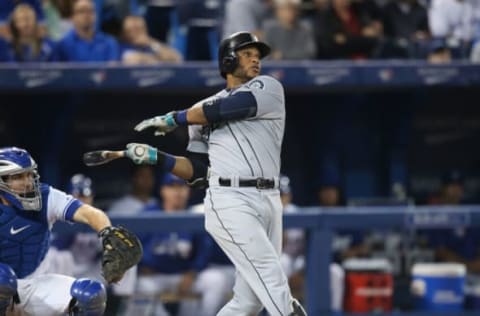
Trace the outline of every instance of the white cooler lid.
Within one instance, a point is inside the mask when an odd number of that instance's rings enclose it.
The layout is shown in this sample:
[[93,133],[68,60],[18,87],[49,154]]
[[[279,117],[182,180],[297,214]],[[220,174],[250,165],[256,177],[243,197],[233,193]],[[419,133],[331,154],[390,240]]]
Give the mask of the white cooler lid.
[[448,276],[454,277],[455,276],[466,276],[466,267],[464,264],[456,263],[417,263],[412,266],[412,275],[433,276],[445,277]]
[[345,270],[352,271],[373,271],[392,272],[392,266],[390,262],[386,259],[378,258],[373,259],[359,258],[352,258],[345,260],[342,264]]

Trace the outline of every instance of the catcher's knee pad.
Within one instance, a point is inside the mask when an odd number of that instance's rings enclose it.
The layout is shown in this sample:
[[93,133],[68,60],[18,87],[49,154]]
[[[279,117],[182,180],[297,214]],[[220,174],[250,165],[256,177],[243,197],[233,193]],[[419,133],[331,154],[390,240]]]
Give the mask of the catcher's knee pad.
[[6,309],[11,303],[13,298],[16,293],[17,289],[17,277],[15,273],[11,267],[5,264],[0,263],[0,315],[4,315]]
[[103,315],[106,307],[106,291],[104,286],[101,282],[84,278],[75,280],[71,287],[70,292],[72,299],[70,306],[70,314],[77,316],[99,316]]

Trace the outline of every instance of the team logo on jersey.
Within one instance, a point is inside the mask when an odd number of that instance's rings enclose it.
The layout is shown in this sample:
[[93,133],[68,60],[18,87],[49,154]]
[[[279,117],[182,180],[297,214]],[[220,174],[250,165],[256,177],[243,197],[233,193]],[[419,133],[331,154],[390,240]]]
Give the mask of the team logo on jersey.
[[204,106],[212,106],[214,104],[215,100],[216,99],[211,99],[207,101],[204,103]]
[[251,82],[250,82],[248,86],[250,88],[260,89],[264,89],[264,83],[260,80],[255,80]]

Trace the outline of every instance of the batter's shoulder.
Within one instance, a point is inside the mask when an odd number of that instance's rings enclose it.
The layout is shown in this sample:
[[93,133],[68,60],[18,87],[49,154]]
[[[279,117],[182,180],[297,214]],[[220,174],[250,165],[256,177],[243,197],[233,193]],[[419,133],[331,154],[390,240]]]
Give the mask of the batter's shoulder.
[[263,90],[271,93],[282,94],[283,94],[284,90],[282,83],[275,78],[267,75],[260,75],[251,80],[246,84],[250,89]]

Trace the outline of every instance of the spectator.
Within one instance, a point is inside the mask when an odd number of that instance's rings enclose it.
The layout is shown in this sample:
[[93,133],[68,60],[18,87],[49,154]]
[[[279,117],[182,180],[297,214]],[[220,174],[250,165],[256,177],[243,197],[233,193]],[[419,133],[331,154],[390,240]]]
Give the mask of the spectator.
[[161,62],[180,62],[182,59],[180,54],[174,49],[156,40],[148,35],[147,28],[144,19],[138,16],[127,16],[123,22],[122,34],[123,42],[121,46],[121,61],[125,64],[131,65],[146,64],[155,64]]
[[54,42],[44,38],[40,35],[35,12],[31,6],[27,4],[18,4],[12,13],[10,20],[10,31],[12,38],[11,46],[12,60],[19,62],[40,62],[53,61],[56,59],[55,55]]
[[116,40],[112,37],[96,30],[96,15],[94,5],[91,0],[77,0],[73,6],[73,15],[72,20],[75,28],[67,34],[58,44],[58,56],[61,61],[76,61],[80,62],[109,61],[114,61],[119,60],[119,49]]
[[382,33],[381,23],[378,22],[374,16],[369,15],[373,12],[366,6],[353,6],[350,0],[332,0],[331,6],[326,12],[319,12],[316,18],[316,27],[317,57],[320,59],[330,59],[334,58],[347,59],[363,59],[375,56],[376,50],[379,46]]
[[413,41],[426,39],[429,35],[428,16],[426,8],[417,1],[419,0],[400,0],[398,1],[390,2],[385,6],[383,19],[384,31],[385,35],[392,38],[408,41],[413,39]]
[[108,211],[109,214],[119,214],[134,215],[139,213],[146,208],[151,208],[157,205],[157,200],[152,195],[154,187],[154,174],[151,166],[144,165],[142,166],[135,166],[131,176],[131,192],[113,203],[110,207]]
[[[422,44],[429,38],[428,16],[426,8],[416,0],[401,0],[388,3],[384,8],[383,17],[384,32],[386,37],[392,41],[393,49],[397,48],[396,57],[420,57]],[[419,49],[415,49],[418,45]]]
[[46,28],[44,24],[44,15],[43,10],[41,4],[41,0],[0,0],[0,37],[3,37],[9,40],[11,38],[11,34],[9,30],[9,18],[17,5],[20,4],[29,4],[34,10],[40,24],[39,27],[39,35],[46,35],[47,33]]
[[183,0],[178,2],[177,7],[180,23],[186,27],[186,49],[185,54],[186,60],[211,60],[216,59],[217,44],[219,41],[219,35],[218,31],[219,25],[219,20],[223,3],[221,0]]
[[[140,264],[137,288],[137,293],[143,296],[150,296],[155,297],[164,292],[173,292],[181,296],[193,293],[201,295],[200,307],[193,312],[187,311],[183,303],[180,308],[180,315],[215,316],[225,299],[225,279],[223,274],[216,270],[206,269],[211,252],[211,243],[207,243],[203,233],[197,234],[189,232],[178,232],[174,233],[164,232],[144,234],[141,238],[144,249],[144,256]],[[162,202],[161,207],[163,212],[172,214],[187,209],[189,196],[189,188],[184,180],[168,173],[162,177],[160,192]],[[154,315],[169,315],[161,303],[155,305]],[[141,313],[136,306],[135,313]],[[135,312],[131,311],[129,315]]]
[[429,12],[429,19],[430,29],[433,37],[446,39],[449,47],[452,50],[454,58],[464,58],[471,44],[473,33],[473,8],[470,0],[431,0]]
[[223,28],[223,36],[224,38],[234,33],[242,31],[247,31],[255,34],[257,37],[262,38],[263,34],[262,29],[263,22],[271,15],[271,10],[272,0],[228,0],[225,4],[225,14]]
[[45,15],[45,19],[47,30],[48,38],[57,41],[64,37],[69,31],[73,29],[73,25],[71,20],[72,14],[72,8],[74,0],[43,0],[43,10]]
[[316,55],[315,39],[311,25],[305,21],[300,21],[299,17],[301,0],[275,0],[275,12],[276,18],[266,22],[264,26],[264,35],[265,41],[272,47],[272,58],[279,60],[290,60],[313,59]]

